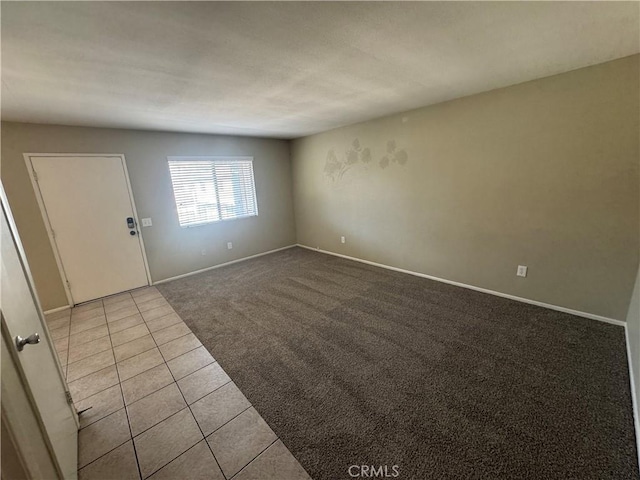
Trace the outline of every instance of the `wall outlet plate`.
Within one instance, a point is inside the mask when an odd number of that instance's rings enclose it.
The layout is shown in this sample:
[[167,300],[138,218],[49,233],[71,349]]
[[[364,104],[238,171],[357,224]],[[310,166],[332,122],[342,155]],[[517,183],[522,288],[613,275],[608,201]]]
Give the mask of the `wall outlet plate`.
[[346,239],[345,236],[341,236],[341,243],[344,244],[346,243]]
[[227,247],[229,250],[233,248],[232,242],[227,242]]
[[527,266],[519,265],[517,268],[517,276],[524,277],[526,277],[528,268]]
[[151,227],[152,225],[152,219],[150,218],[143,218],[141,219],[142,225],[142,227]]

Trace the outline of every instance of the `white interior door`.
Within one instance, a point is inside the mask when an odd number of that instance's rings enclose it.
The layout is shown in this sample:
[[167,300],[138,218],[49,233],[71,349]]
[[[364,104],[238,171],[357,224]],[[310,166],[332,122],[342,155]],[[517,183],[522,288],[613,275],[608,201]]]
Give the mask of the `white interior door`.
[[[1,274],[1,292],[0,303],[2,321],[3,339],[7,338],[9,351],[3,350],[2,377],[3,390],[2,409],[10,414],[13,427],[19,434],[32,433],[29,443],[20,442],[24,453],[36,452],[37,442],[43,439],[62,478],[69,479],[77,478],[77,445],[78,425],[75,410],[67,400],[65,380],[55,356],[55,351],[44,323],[43,315],[36,295],[27,262],[5,198],[2,193],[2,216],[0,224]],[[5,380],[10,381],[12,371],[17,371],[21,379],[20,383],[33,406],[32,414],[40,424],[41,436],[33,427],[29,430],[28,422],[34,422],[31,416],[21,417],[21,411],[15,404],[19,391],[15,381],[11,390],[5,390]],[[15,343],[16,336],[28,337],[35,333],[39,335],[40,343],[26,345],[20,352]],[[40,455],[36,458],[25,458],[31,469],[46,471],[46,461],[52,461]],[[8,352],[17,369],[10,370],[6,356]]]
[[80,303],[146,285],[148,281],[141,243],[137,226],[128,224],[127,219],[136,219],[123,158],[119,156],[30,156],[36,180],[58,253],[74,304]]

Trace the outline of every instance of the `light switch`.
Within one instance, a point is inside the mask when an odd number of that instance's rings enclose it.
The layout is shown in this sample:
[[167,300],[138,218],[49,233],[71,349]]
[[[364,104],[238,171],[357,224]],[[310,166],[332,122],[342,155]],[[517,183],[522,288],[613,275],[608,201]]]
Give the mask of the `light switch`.
[[150,218],[142,218],[141,220],[143,228],[144,227],[148,227],[152,226],[152,219]]

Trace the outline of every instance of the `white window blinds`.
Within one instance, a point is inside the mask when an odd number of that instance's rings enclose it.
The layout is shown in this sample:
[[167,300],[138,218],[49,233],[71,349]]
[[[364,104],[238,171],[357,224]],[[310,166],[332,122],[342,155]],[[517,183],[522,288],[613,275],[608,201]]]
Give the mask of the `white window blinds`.
[[185,227],[195,226],[225,220],[258,215],[253,168],[253,161],[252,157],[208,158],[170,157],[168,161],[180,226]]

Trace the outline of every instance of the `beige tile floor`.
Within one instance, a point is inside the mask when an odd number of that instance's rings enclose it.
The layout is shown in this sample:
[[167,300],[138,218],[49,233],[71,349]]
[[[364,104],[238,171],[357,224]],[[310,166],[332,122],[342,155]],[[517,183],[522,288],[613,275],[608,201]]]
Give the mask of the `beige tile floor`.
[[75,308],[47,315],[47,321],[76,407],[80,412],[79,451],[79,480],[133,479],[294,480],[310,478],[304,470],[234,383],[155,287],[148,287],[84,304]]

